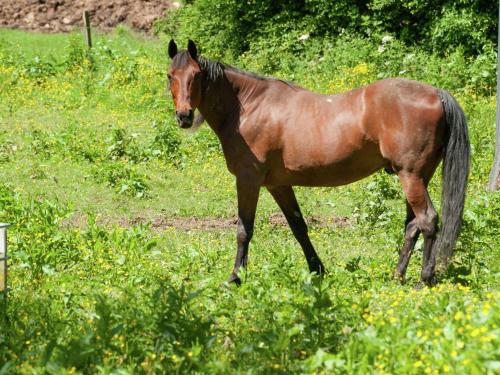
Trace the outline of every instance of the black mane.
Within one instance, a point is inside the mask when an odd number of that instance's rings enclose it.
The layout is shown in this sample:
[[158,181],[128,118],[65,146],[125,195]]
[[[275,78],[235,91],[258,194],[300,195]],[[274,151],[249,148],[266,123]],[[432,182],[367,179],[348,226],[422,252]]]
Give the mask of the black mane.
[[[276,81],[281,82],[293,88],[298,87],[294,84],[287,81],[275,78],[261,76],[255,73],[241,70],[233,66],[199,56],[198,56],[196,60],[199,64],[200,68],[206,75],[209,82],[215,82],[223,77],[225,69],[248,77],[263,81]],[[181,51],[174,57],[173,62],[174,66],[186,64],[191,57],[190,56],[188,51]]]

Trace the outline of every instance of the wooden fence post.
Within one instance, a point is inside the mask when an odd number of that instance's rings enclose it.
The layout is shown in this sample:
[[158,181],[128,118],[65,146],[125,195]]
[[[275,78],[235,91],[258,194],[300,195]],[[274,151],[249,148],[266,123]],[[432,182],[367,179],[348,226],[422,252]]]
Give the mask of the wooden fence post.
[[7,262],[8,258],[7,245],[7,229],[10,224],[0,223],[0,293],[4,293],[7,297],[8,289],[8,281],[7,277],[8,267]]
[[83,13],[83,18],[85,31],[86,41],[88,48],[91,48],[92,46],[91,33],[90,16],[88,11],[86,9]]
[[7,251],[7,229],[10,224],[0,223],[0,329],[4,330],[9,323],[9,318],[7,314],[7,299],[9,292],[9,287],[7,283],[7,259],[9,259],[9,255]]
[[8,267],[7,262],[8,258],[7,245],[7,229],[9,224],[4,223],[0,223],[0,330],[4,331],[0,333],[4,334],[4,338],[7,337],[7,331],[9,323],[8,310],[8,294],[9,290],[8,288],[7,271]]

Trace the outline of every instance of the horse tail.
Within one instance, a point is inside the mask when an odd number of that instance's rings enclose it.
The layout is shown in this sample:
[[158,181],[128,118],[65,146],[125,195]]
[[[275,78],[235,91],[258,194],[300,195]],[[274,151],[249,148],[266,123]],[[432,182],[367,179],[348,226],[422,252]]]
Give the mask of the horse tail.
[[442,222],[441,229],[434,247],[433,253],[435,251],[445,267],[446,267],[453,253],[453,249],[458,236],[461,224],[465,198],[469,170],[470,156],[470,144],[465,114],[456,99],[448,92],[444,90],[439,90],[439,96],[442,102],[444,111],[446,126],[446,136],[443,154],[441,208]]

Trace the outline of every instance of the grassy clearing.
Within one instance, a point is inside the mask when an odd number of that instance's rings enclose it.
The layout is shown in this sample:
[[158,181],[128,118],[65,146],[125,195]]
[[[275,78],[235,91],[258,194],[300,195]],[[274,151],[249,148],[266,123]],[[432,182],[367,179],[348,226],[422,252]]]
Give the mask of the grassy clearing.
[[[404,207],[397,180],[382,173],[352,185],[334,189],[296,189],[305,216],[349,216],[348,227],[311,225],[310,235],[330,273],[322,282],[309,276],[301,251],[287,228],[269,223],[268,216],[279,211],[267,192],[261,192],[250,266],[243,286],[238,289],[221,285],[228,275],[235,252],[234,228],[209,231],[169,228],[159,232],[147,224],[119,226],[113,223],[129,223],[138,218],[185,217],[232,218],[236,207],[234,181],[226,169],[217,141],[206,125],[197,134],[182,133],[173,121],[173,107],[165,92],[164,75],[168,63],[163,42],[138,40],[122,30],[110,36],[98,36],[92,56],[88,56],[77,35],[40,35],[0,29],[0,221],[15,223],[11,230],[11,295],[7,309],[10,323],[2,322],[0,333],[0,373],[136,373],[190,372],[207,373],[460,373],[464,374],[495,373],[500,370],[499,194],[487,194],[484,189],[493,154],[495,99],[465,88],[456,93],[469,118],[473,155],[464,227],[451,270],[438,287],[417,292],[412,288],[418,279],[421,257],[420,242],[410,265],[408,285],[400,286],[390,279],[402,238]],[[361,60],[355,65],[316,66],[318,80],[299,69],[295,81],[319,91],[343,91],[377,78],[377,66]],[[439,205],[439,175],[431,185],[433,199]],[[250,56],[242,57],[241,66],[254,66]]]

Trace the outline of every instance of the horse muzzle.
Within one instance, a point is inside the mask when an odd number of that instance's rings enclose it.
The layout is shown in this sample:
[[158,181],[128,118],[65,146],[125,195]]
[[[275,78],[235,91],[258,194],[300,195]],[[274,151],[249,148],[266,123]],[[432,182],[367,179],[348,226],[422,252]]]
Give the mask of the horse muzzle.
[[187,111],[176,111],[176,118],[178,122],[180,127],[185,129],[191,127],[193,123],[194,115],[194,111],[191,109]]

